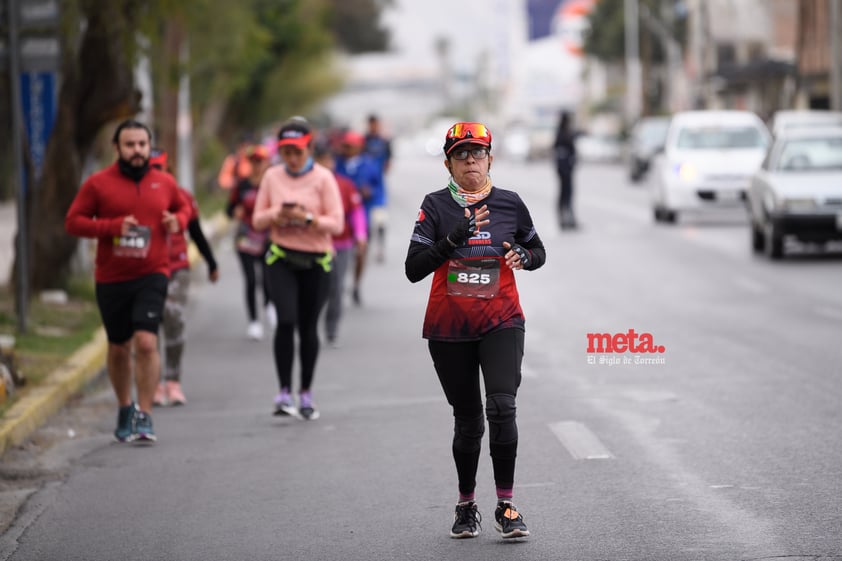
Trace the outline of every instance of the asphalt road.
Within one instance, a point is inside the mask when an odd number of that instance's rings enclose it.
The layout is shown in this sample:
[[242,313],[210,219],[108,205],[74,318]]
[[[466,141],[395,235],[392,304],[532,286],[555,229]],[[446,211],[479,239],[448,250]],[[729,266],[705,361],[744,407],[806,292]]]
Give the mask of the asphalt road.
[[[842,253],[823,255],[809,251],[775,264],[750,253],[749,231],[742,213],[683,219],[675,226],[654,225],[644,188],[627,184],[621,167],[586,165],[577,172],[577,203],[582,230],[562,233],[555,226],[556,181],[550,165],[494,162],[494,184],[517,189],[528,204],[548,251],[548,264],[539,271],[517,273],[527,324],[526,358],[518,412],[520,444],[515,498],[533,535],[524,541],[502,542],[493,528],[494,490],[486,444],[480,464],[478,496],[484,531],[475,541],[448,538],[457,486],[450,456],[451,419],[420,333],[429,280],[412,286],[403,275],[403,259],[418,205],[426,192],[445,184],[444,169],[438,159],[404,155],[391,172],[390,234],[386,263],[369,265],[361,307],[347,307],[340,349],[323,349],[314,388],[322,418],[310,423],[270,415],[276,386],[269,341],[247,341],[239,271],[229,242],[218,249],[223,277],[217,285],[193,284],[185,380],[188,405],[153,412],[159,443],[147,449],[111,443],[113,400],[107,388],[95,388],[45,428],[56,443],[33,461],[27,500],[0,542],[0,560],[241,560],[246,559],[393,560],[490,559],[698,561],[842,559],[842,407],[842,345]],[[588,353],[588,334],[630,334],[664,347],[663,353]]]

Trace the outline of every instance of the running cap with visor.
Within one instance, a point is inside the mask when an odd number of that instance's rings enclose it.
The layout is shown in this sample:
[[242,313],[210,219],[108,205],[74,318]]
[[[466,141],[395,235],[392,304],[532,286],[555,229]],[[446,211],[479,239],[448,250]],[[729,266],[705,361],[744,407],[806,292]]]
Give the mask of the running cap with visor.
[[154,167],[161,170],[166,170],[168,162],[168,156],[167,152],[162,149],[158,148],[154,148],[150,150],[149,163],[149,167]]
[[492,136],[491,132],[484,124],[475,122],[457,122],[447,131],[443,148],[445,155],[449,157],[454,148],[460,145],[469,143],[487,147],[490,151],[491,147]]
[[281,126],[278,135],[278,147],[289,145],[302,149],[307,147],[312,139],[312,132],[307,122],[299,119],[293,119]]

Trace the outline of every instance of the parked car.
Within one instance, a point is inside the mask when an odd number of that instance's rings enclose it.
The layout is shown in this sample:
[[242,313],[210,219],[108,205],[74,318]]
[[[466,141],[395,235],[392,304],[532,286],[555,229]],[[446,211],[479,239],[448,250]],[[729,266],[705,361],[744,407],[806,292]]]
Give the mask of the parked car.
[[774,113],[771,126],[773,136],[777,136],[785,132],[798,128],[813,128],[825,126],[837,127],[842,126],[842,112],[825,110],[782,110]]
[[653,160],[650,182],[655,222],[675,222],[680,212],[743,206],[751,175],[760,167],[770,142],[769,132],[762,120],[752,112],[731,110],[719,111],[682,111],[672,116],[663,150]]
[[764,251],[770,258],[777,259],[784,256],[784,238],[790,235],[803,242],[823,243],[842,239],[842,127],[799,128],[788,130],[777,137],[760,169],[752,178],[749,193],[749,205],[752,249],[756,252]]
[[644,177],[650,168],[651,160],[657,152],[663,149],[670,120],[667,116],[643,117],[636,122],[631,131],[628,144],[627,163],[629,167],[629,177],[632,182],[638,182]]

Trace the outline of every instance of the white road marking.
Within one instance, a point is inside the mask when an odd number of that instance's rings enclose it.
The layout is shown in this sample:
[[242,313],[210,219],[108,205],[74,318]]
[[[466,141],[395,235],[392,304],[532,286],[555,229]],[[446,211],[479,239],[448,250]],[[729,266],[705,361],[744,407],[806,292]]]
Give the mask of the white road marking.
[[574,459],[612,459],[614,457],[593,432],[592,432],[582,423],[574,421],[562,421],[548,425]]

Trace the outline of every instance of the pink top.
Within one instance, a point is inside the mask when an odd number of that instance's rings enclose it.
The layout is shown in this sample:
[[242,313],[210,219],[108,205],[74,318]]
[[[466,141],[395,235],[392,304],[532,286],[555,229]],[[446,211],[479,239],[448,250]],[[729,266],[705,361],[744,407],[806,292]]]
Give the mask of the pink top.
[[[271,226],[269,234],[270,240],[280,246],[290,249],[316,253],[333,252],[332,236],[342,232],[344,225],[344,213],[338,185],[332,172],[316,162],[310,171],[301,176],[295,177],[289,175],[282,164],[270,168],[265,172],[259,187],[252,219],[255,230],[263,230]],[[280,226],[274,222],[285,202],[301,205],[314,216],[314,224],[308,226],[303,224]]]

